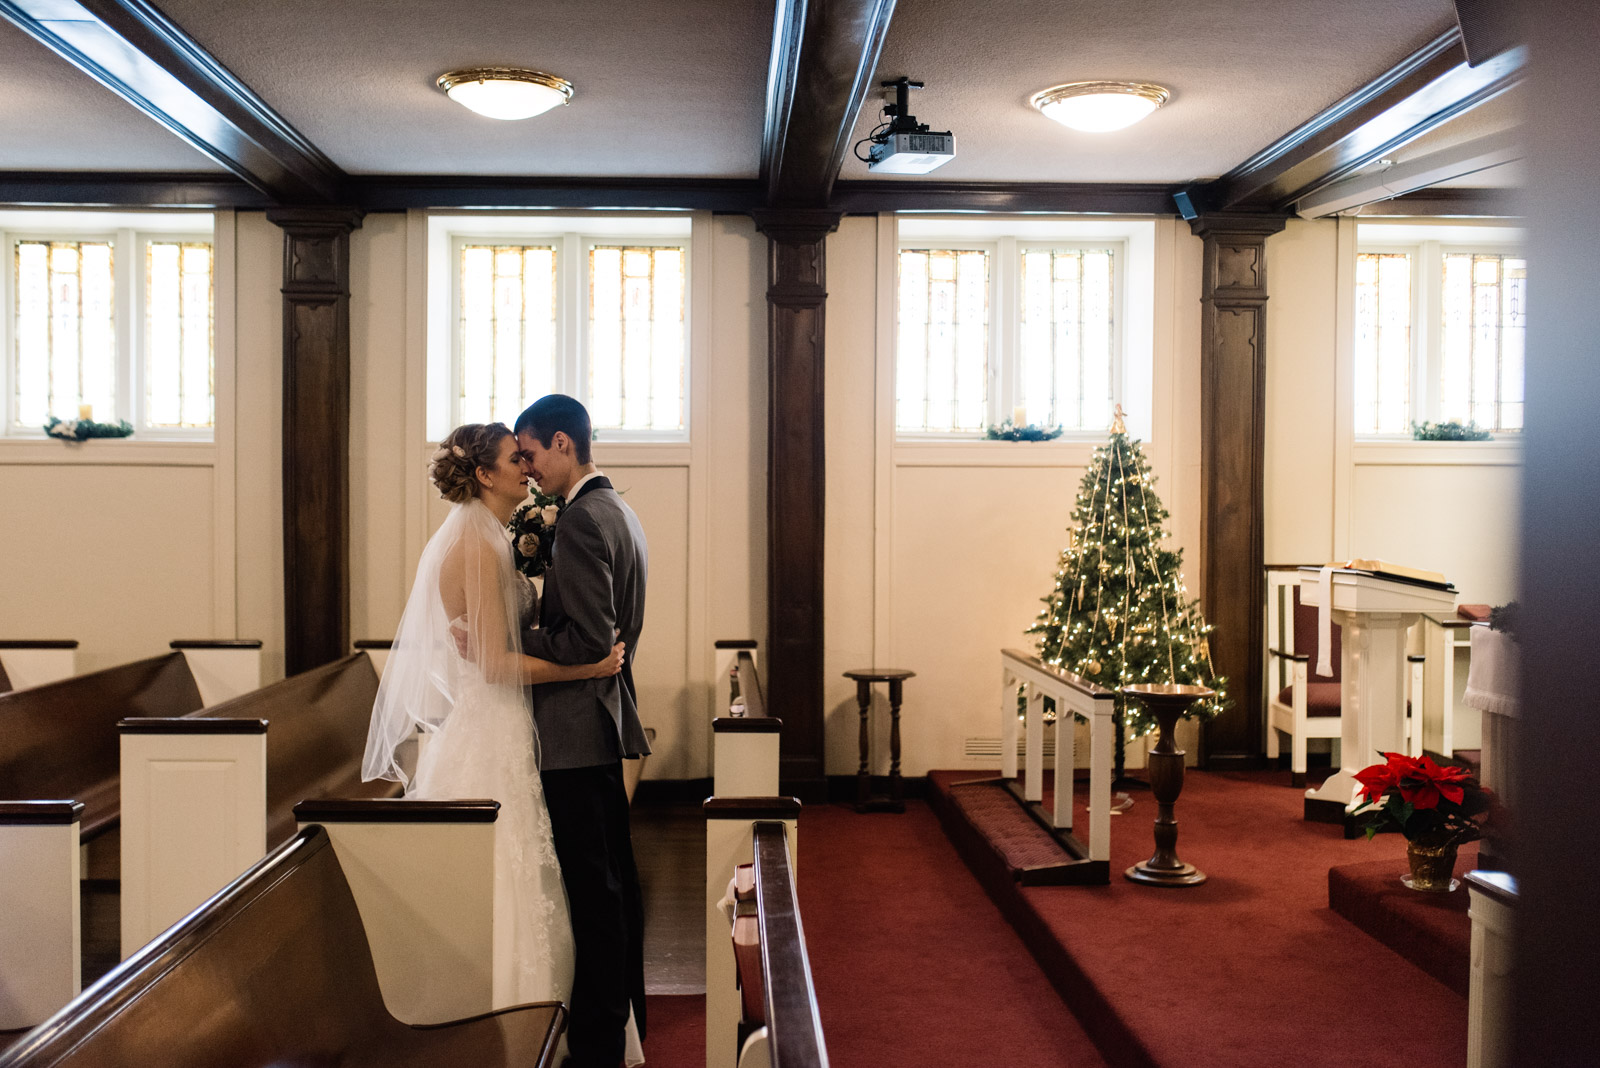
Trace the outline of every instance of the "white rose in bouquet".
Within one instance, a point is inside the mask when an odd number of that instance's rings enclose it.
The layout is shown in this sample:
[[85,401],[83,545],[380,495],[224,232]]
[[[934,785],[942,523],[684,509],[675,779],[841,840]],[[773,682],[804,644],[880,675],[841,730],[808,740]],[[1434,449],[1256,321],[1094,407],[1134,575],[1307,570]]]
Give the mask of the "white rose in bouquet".
[[548,527],[555,525],[560,511],[559,506],[552,504],[543,507],[540,513],[540,517],[544,525]]
[[537,555],[540,543],[538,536],[533,534],[524,534],[517,540],[517,550],[525,557],[531,558]]

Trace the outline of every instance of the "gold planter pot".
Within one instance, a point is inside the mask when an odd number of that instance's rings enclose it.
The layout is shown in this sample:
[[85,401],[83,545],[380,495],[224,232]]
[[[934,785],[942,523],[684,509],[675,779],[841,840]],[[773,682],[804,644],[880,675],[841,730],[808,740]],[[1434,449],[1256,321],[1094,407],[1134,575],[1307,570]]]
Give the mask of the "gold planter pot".
[[1428,892],[1450,892],[1458,887],[1459,881],[1452,877],[1457,857],[1458,844],[1435,846],[1408,840],[1407,849],[1410,872],[1409,876],[1403,877],[1402,882],[1411,889]]

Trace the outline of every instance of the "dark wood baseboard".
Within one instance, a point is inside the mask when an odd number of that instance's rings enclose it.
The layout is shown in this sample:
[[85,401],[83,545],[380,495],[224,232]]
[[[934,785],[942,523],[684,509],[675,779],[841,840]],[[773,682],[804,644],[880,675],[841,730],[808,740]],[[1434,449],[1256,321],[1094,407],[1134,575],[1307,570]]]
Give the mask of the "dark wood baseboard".
[[1212,754],[1206,756],[1200,766],[1201,770],[1216,771],[1254,771],[1269,770],[1273,764],[1264,754]]
[[[829,775],[827,781],[827,799],[829,803],[854,803],[857,796],[857,775]],[[924,800],[927,796],[930,785],[926,776],[902,777],[902,799]],[[889,793],[888,776],[871,776],[871,794],[876,798],[886,797]]]
[[713,794],[711,777],[687,779],[645,779],[639,782],[634,796],[633,807],[670,807],[684,805],[699,806]]

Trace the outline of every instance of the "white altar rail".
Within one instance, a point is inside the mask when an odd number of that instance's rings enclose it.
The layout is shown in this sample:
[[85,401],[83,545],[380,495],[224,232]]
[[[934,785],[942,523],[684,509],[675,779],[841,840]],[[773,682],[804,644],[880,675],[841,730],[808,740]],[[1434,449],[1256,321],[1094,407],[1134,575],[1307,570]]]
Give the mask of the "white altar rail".
[[75,640],[0,640],[0,666],[9,685],[0,685],[0,691],[25,689],[71,677],[77,673],[76,659],[79,642]]
[[170,648],[182,652],[197,686],[204,706],[215,705],[260,688],[262,684],[262,641],[255,639],[219,639],[197,640],[182,639],[170,641]]
[[[1056,835],[1058,841],[1086,865],[1078,877],[1067,881],[1109,882],[1111,791],[1114,732],[1114,693],[1051,665],[1028,653],[1013,649],[1001,650],[1002,678],[1000,700],[1002,777],[1027,810]],[[1072,784],[1075,764],[1073,715],[1085,716],[1090,722],[1090,775],[1088,840],[1086,846],[1071,834],[1074,824]],[[1055,783],[1053,810],[1047,815],[1042,810],[1044,767],[1044,700],[1048,697],[1056,708]],[[1020,791],[1015,781],[1018,773],[1018,730],[1017,697],[1021,686],[1026,700],[1024,765],[1025,775]]]
[[[761,824],[775,822],[783,826],[788,864],[786,876],[792,884],[797,855],[797,821],[802,806],[797,799],[774,796],[752,797],[718,797],[707,798],[703,808],[706,819],[706,1068],[735,1068],[759,1060],[757,1049],[749,1048],[750,1060],[741,1059],[739,1035],[742,1012],[731,932],[731,919],[724,904],[736,866],[751,863],[756,851],[756,830]],[[766,984],[769,1005],[773,994],[772,978]],[[798,933],[798,909],[790,902]],[[752,1035],[752,1042],[767,1041]],[[781,978],[777,981],[787,983],[794,980]],[[825,1053],[820,1063],[826,1065]]]
[[495,847],[499,802],[491,800],[305,800],[293,810],[300,828],[319,823],[327,831],[360,913],[386,1007],[402,1023],[421,1025],[469,1017],[514,1004],[510,882],[495,883]]
[[36,1026],[66,1004],[81,990],[80,877],[79,821],[85,806],[77,801],[0,801],[0,946],[0,1031]]

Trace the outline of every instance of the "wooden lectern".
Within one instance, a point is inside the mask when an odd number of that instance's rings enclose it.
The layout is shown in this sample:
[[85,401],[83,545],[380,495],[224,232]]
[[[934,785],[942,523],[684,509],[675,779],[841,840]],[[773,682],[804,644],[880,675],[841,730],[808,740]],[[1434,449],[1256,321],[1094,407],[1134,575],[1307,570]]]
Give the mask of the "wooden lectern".
[[1342,567],[1324,568],[1300,568],[1300,603],[1331,610],[1331,622],[1342,627],[1341,767],[1318,788],[1306,790],[1305,820],[1343,824],[1348,838],[1357,831],[1348,813],[1358,804],[1360,787],[1354,773],[1383,759],[1380,752],[1407,752],[1407,630],[1425,612],[1454,612],[1456,592],[1452,585]]

